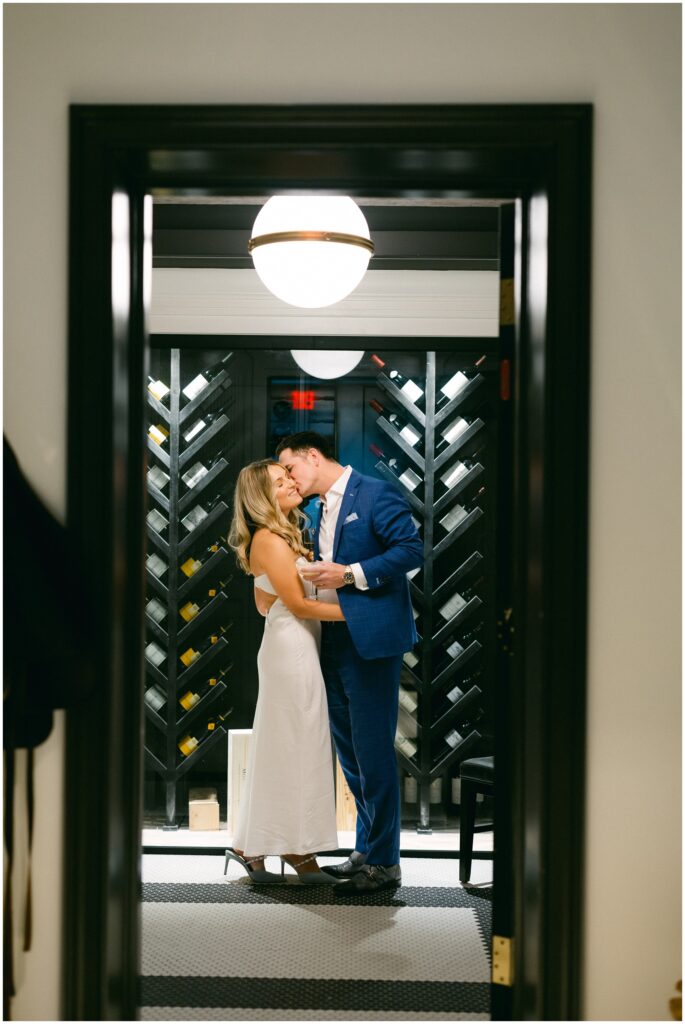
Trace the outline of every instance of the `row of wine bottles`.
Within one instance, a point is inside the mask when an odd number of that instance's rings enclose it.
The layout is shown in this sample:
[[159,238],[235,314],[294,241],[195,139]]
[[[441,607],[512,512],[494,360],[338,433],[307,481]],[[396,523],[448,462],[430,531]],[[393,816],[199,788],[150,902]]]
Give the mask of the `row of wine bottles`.
[[[187,601],[178,609],[178,613],[187,623],[192,621],[210,602],[218,593],[222,592],[234,577],[230,574],[226,580],[221,580],[214,586],[207,589],[206,595],[201,597],[196,595],[195,599]],[[148,600],[146,606],[146,612],[151,619],[161,625],[168,617],[168,611],[167,606],[154,596]]]
[[[425,393],[423,388],[415,381],[407,377],[398,370],[393,368],[389,368],[383,359],[375,354],[370,357],[377,367],[384,372],[392,382],[410,402],[418,407],[425,407]],[[457,396],[469,383],[472,377],[462,371],[457,371],[443,385],[438,388],[436,396],[436,411]],[[483,355],[473,364],[476,370],[481,368],[487,356]]]
[[[231,669],[233,665],[228,665],[220,670],[216,675],[210,677],[197,686],[186,691],[182,696],[178,698],[178,702],[183,712],[189,711],[194,707],[209,693],[213,691],[217,684]],[[168,695],[165,689],[160,684],[156,683],[145,690],[144,698],[147,705],[153,710],[158,712],[166,706],[168,699]]]
[[[201,460],[196,460],[190,468],[179,477],[187,490],[191,490],[198,485],[221,460],[226,458],[228,448],[224,447],[209,459]],[[170,480],[169,474],[156,464],[149,468],[147,475],[148,482],[163,493]]]
[[[178,567],[189,578],[196,574],[218,550],[223,539],[221,538],[207,546],[204,550],[196,555],[191,555]],[[146,555],[146,567],[157,579],[162,580],[169,569],[168,563],[158,554],[154,552]]]
[[[189,533],[196,529],[223,500],[223,495],[217,494],[214,498],[199,502],[186,514],[182,517],[180,521],[185,530]],[[170,523],[158,509],[154,508],[148,512],[146,519],[147,523],[161,536],[166,532]]]
[[233,709],[231,709],[222,714],[218,714],[207,722],[206,729],[196,735],[188,733],[181,738],[177,744],[178,748],[183,756],[186,757],[193,753],[206,742],[211,738],[215,731],[229,716]]
[[[405,804],[417,804],[419,796],[419,785],[417,780],[413,775],[405,774],[402,781],[402,793]],[[429,789],[429,801],[431,805],[441,804],[443,800],[443,791],[444,781],[442,777],[432,780]],[[448,778],[450,802],[457,805],[461,803],[461,792],[460,779],[457,774]],[[485,795],[478,793],[477,798],[478,802],[482,802]]]
[[[462,586],[456,591],[444,602],[438,606],[437,612],[445,621],[449,621],[462,611],[473,598],[479,596],[479,591],[481,584],[485,583],[485,578],[481,575],[478,579],[467,586]],[[419,618],[420,614],[415,611],[415,618]]]
[[[188,668],[217,643],[219,639],[229,631],[232,623],[219,627],[212,634],[200,641],[196,641],[182,652],[178,656],[184,667]],[[167,652],[155,641],[149,641],[145,649],[145,656],[150,663],[158,668],[167,660]]]
[[[201,434],[214,422],[220,419],[224,414],[222,410],[216,410],[202,415],[189,426],[181,429],[180,434],[181,438],[189,445],[200,437]],[[157,423],[149,425],[148,434],[149,439],[159,446],[160,448],[164,448],[170,435],[168,429],[162,424]]]
[[[180,393],[184,402],[188,403],[202,393],[209,385],[226,367],[232,357],[232,352],[229,353],[194,377],[189,383],[182,388]],[[161,403],[168,405],[170,397],[170,390],[167,384],[160,379],[155,380],[153,376],[148,376],[148,391]]]
[[[437,661],[434,657],[434,669],[439,672],[443,667],[461,656],[471,643],[478,640],[483,630],[483,622],[479,621],[468,630],[460,635],[459,639],[452,640],[449,645],[444,648],[444,654],[440,654]],[[404,662],[412,671],[416,671],[421,659],[414,649],[403,654]]]
[[[433,765],[437,765],[448,755],[458,750],[467,743],[476,726],[476,720],[482,716],[482,711],[459,723],[459,729],[451,728],[444,736],[439,744],[431,744],[431,760]],[[410,760],[414,760],[418,752],[418,746],[416,740],[408,735],[398,726],[395,737],[395,748]]]
[[[419,494],[424,482],[422,477],[413,466],[408,465],[405,461],[394,456],[390,457],[377,444],[373,443],[368,447],[375,456],[397,479],[400,484],[410,492]],[[435,500],[439,499],[442,495],[448,493],[466,474],[479,465],[477,457],[485,446],[481,445],[473,455],[467,459],[459,460],[452,464],[436,478]]]
[[[397,413],[389,411],[376,399],[372,399],[368,404],[392,425],[402,439],[419,453],[423,453],[425,438],[421,433],[419,427]],[[440,431],[439,439],[435,445],[434,454],[436,458],[440,455],[475,423],[475,419],[467,419],[459,415]]]
[[[482,668],[477,668],[462,679],[443,696],[432,705],[432,716],[434,721],[439,719],[470,691],[476,686],[478,692],[476,696],[481,694],[477,684],[482,682]],[[408,685],[401,685],[399,692],[399,705],[408,716],[414,717],[418,707],[418,693]]]

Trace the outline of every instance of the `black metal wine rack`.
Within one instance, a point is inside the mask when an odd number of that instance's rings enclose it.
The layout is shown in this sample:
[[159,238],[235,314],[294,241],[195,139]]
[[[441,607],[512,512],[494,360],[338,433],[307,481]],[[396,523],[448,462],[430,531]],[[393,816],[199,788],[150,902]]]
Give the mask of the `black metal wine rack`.
[[[442,440],[442,434],[468,401],[471,409],[487,378],[475,367],[463,370],[468,381],[451,400],[436,403],[436,353],[427,351],[423,410],[410,400],[385,372],[378,373],[377,382],[386,399],[392,399],[393,410],[421,436],[416,444],[408,443],[388,416],[380,414],[375,423],[395,447],[396,464],[380,460],[375,471],[401,489],[423,536],[424,562],[419,575],[411,574],[410,588],[419,635],[418,644],[404,659],[401,682],[417,692],[418,702],[413,724],[415,735],[408,744],[398,736],[396,748],[399,769],[418,780],[418,831],[431,831],[430,784],[454,771],[463,759],[481,751],[483,734],[469,722],[485,720],[483,681],[471,684],[451,705],[444,697],[481,654],[484,600],[475,593],[446,620],[438,611],[460,590],[459,583],[487,566],[481,543],[468,545],[469,538],[479,532],[473,529],[485,514],[487,495],[477,485],[486,478],[483,461],[464,459],[465,473],[449,488],[439,481],[446,467],[454,466],[462,452],[487,433],[481,416],[469,414],[468,426],[450,443]],[[451,529],[442,528],[439,520],[456,508],[463,493],[471,494],[466,513]],[[458,565],[435,587],[436,569],[441,560],[458,550],[452,546],[460,540]],[[413,489],[400,480],[405,466],[422,478],[422,484]],[[452,748],[445,740],[446,735],[456,728],[459,739]],[[445,653],[458,637],[463,640],[453,657]]]
[[[230,422],[225,412],[231,381],[225,368],[230,352],[217,366],[206,371],[208,382],[190,401],[182,393],[180,350],[170,350],[168,391],[160,401],[148,388],[147,397],[149,415],[147,488],[148,498],[146,585],[145,709],[146,721],[145,763],[163,779],[166,791],[166,814],[164,828],[177,828],[177,784],[227,733],[221,723],[208,730],[210,715],[222,712],[220,698],[228,689],[223,679],[231,670],[231,648],[226,638],[232,624],[226,621],[227,598],[222,586],[230,580],[230,561],[224,539],[229,511],[217,486],[229,465],[224,457],[226,430]],[[205,516],[190,530],[182,522],[198,505],[210,507]],[[182,480],[197,461],[207,470],[191,487]],[[207,648],[186,665],[180,655],[208,644]],[[178,745],[188,736],[199,741],[194,749],[184,743],[185,754]],[[200,698],[188,708],[180,701],[187,693]],[[186,622],[180,611],[192,605],[192,615]]]

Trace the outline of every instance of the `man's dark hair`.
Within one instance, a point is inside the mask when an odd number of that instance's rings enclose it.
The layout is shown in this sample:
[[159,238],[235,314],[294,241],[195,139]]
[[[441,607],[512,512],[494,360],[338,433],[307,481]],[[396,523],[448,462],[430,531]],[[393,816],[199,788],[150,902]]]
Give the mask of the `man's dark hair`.
[[332,438],[327,438],[316,432],[312,431],[302,431],[285,437],[278,445],[276,451],[276,458],[286,449],[290,449],[294,452],[305,452],[312,448],[317,449],[327,460],[335,460]]

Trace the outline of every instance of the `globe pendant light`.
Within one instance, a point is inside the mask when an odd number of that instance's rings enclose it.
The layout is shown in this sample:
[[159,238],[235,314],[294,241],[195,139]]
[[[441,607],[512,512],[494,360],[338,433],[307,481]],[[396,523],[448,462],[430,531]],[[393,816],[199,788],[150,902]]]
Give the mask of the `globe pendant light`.
[[349,196],[274,196],[267,201],[256,218],[248,245],[257,273],[264,284],[276,297],[293,306],[308,308],[319,308],[337,303],[351,293],[363,278],[374,250],[366,220],[359,207]]

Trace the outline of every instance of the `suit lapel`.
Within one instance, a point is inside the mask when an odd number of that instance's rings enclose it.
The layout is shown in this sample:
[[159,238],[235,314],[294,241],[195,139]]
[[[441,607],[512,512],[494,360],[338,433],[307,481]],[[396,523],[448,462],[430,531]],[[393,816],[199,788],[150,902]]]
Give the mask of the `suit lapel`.
[[344,494],[342,498],[334,536],[332,561],[336,562],[342,527],[345,520],[352,510],[361,482],[361,476],[357,471],[353,470],[351,474]]

